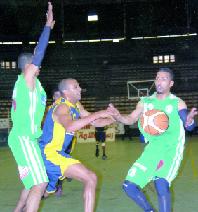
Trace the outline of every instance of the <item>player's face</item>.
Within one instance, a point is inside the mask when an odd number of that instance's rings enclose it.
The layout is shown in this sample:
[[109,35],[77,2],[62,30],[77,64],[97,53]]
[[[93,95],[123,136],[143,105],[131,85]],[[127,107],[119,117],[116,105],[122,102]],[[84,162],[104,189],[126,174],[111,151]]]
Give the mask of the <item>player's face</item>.
[[59,91],[55,91],[53,95],[53,100],[56,101],[59,97],[60,99],[61,93]]
[[173,85],[173,80],[172,82],[170,74],[166,72],[160,71],[159,73],[158,71],[155,81],[156,90],[158,94],[165,94],[170,92],[170,89]]
[[68,88],[71,99],[72,98],[76,101],[82,100],[81,99],[81,87],[80,87],[78,82],[76,80],[72,80],[72,82],[71,80],[68,87],[70,88]]

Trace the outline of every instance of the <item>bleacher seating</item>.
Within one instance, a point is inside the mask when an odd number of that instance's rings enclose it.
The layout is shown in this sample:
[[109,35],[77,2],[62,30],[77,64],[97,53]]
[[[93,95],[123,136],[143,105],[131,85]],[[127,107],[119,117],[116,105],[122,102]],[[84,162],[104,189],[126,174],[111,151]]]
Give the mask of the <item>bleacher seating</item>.
[[[107,107],[108,103],[110,102],[120,109],[122,113],[129,113],[133,109],[134,109],[138,99],[128,100],[127,93],[127,81],[146,80],[154,79],[159,65],[155,65],[148,63],[148,57],[144,61],[144,56],[148,54],[145,48],[155,44],[157,42],[153,40],[150,44],[144,41],[129,43],[120,42],[119,44],[107,43],[103,45],[99,44],[88,45],[80,44],[73,44],[60,47],[49,46],[39,77],[48,95],[48,104],[50,104],[51,92],[61,79],[66,78],[74,78],[78,80],[83,90],[82,97],[82,103],[88,111],[95,111]],[[197,106],[198,104],[198,85],[197,81],[198,77],[198,64],[195,59],[192,63],[187,60],[189,62],[183,63],[179,62],[175,64],[164,64],[166,65],[174,70],[175,76],[175,85],[172,92],[175,93],[187,102],[188,107]],[[13,70],[5,69],[0,69],[0,118],[7,117],[11,104],[12,89],[19,73],[18,69]],[[6,50],[0,49],[0,52],[3,51],[3,55],[6,55]],[[140,50],[145,49],[144,53],[140,52]],[[143,60],[146,64],[141,64]]]

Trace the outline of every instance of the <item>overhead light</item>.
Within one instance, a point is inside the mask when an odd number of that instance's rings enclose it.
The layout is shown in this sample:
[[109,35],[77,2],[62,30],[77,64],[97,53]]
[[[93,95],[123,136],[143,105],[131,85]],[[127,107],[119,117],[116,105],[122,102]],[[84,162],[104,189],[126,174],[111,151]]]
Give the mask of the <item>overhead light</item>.
[[119,42],[119,39],[113,39],[113,42]]
[[30,41],[29,44],[36,44],[36,42],[34,41]]
[[20,42],[17,42],[11,41],[13,42],[0,42],[1,45],[20,45],[24,43]]
[[100,42],[100,39],[91,39],[93,40],[89,40],[89,42]]
[[50,41],[47,43],[51,44],[55,44],[57,42],[55,41]]
[[88,21],[90,22],[94,21],[98,21],[98,14],[97,16],[96,12],[89,12],[88,17]]

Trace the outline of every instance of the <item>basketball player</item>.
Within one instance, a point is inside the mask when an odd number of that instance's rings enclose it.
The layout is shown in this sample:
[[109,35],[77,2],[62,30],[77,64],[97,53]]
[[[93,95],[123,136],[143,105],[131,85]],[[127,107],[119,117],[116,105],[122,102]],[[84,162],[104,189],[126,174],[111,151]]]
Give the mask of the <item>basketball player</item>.
[[8,143],[18,166],[19,175],[25,187],[22,192],[17,205],[14,211],[16,212],[23,211],[34,212],[38,210],[40,201],[47,184],[48,179],[39,147],[37,141],[41,134],[41,125],[46,103],[46,94],[37,77],[40,71],[39,69],[47,47],[51,29],[54,25],[53,16],[52,5],[49,1],[46,24],[40,38],[34,54],[26,53],[21,54],[18,59],[18,66],[22,71],[15,84],[12,99],[12,104],[11,115],[13,126],[9,135]]
[[82,182],[84,185],[84,192],[83,196],[84,202],[84,212],[93,212],[94,208],[95,196],[95,191],[97,180],[95,173],[88,169],[82,164],[77,160],[71,158],[70,154],[65,153],[65,149],[69,146],[76,131],[89,124],[92,124],[98,126],[103,126],[107,124],[111,124],[113,120],[109,118],[109,114],[106,110],[102,110],[91,114],[86,111],[80,103],[81,97],[81,89],[78,83],[75,79],[63,79],[59,84],[59,89],[62,97],[60,101],[49,110],[44,124],[43,133],[41,137],[40,146],[44,160],[49,180],[49,183],[47,187],[47,192],[51,193],[56,191],[56,184],[58,179],[69,178],[75,179]]
[[52,100],[53,98],[53,103],[55,103],[55,101],[61,97],[61,94],[59,90],[57,89],[59,88],[54,88],[53,93]]
[[102,159],[105,160],[107,159],[107,157],[105,153],[105,149],[106,145],[105,143],[106,139],[106,134],[105,127],[95,127],[95,133],[96,145],[96,149],[95,156],[98,157],[99,155],[99,145],[101,142],[102,150]]
[[141,190],[153,179],[158,198],[159,208],[160,212],[171,212],[171,204],[170,187],[173,180],[177,175],[180,164],[183,157],[185,138],[185,132],[184,128],[191,130],[195,127],[194,120],[194,116],[197,115],[197,109],[193,108],[187,115],[187,107],[184,101],[172,94],[170,90],[174,83],[172,70],[168,68],[160,68],[157,74],[155,81],[156,92],[151,96],[142,98],[137,105],[135,110],[129,115],[125,116],[120,114],[118,110],[111,105],[108,110],[117,121],[130,125],[135,123],[143,112],[153,109],[158,109],[165,112],[169,118],[169,128],[162,134],[155,137],[144,132],[139,123],[139,128],[145,139],[148,140],[148,143],[139,159],[135,162],[129,170],[123,185],[123,189],[130,198],[145,211],[154,211],[154,210],[147,200],[145,196]]
[[[54,106],[54,105],[58,104],[59,99],[60,101],[61,94],[58,88],[59,87],[53,89],[53,95],[52,97],[53,103],[48,109],[48,110]],[[62,184],[63,180],[58,180],[56,188],[57,189],[56,191],[56,195],[57,197],[61,197],[62,195]],[[71,154],[71,153],[73,150],[76,143],[76,137],[73,137],[71,144],[69,145],[65,151],[67,154]],[[73,180],[70,178],[66,178],[68,182],[70,182]],[[44,197],[47,197],[48,195],[49,194],[45,193]]]

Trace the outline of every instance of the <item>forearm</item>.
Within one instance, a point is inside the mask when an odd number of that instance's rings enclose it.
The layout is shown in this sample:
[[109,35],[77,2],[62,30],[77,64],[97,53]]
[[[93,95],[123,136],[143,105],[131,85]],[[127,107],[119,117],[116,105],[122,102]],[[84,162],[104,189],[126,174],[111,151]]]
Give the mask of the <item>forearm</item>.
[[190,124],[186,125],[185,129],[188,131],[190,131],[194,130],[194,129],[196,126],[194,119]]
[[179,110],[179,114],[180,118],[182,121],[184,126],[187,131],[192,131],[195,127],[196,126],[194,120],[195,119],[190,120],[190,124],[189,122],[188,113],[186,108]]
[[133,125],[137,120],[128,115],[119,115],[121,116],[114,117],[117,121],[123,123],[125,125]]
[[76,120],[72,120],[67,126],[65,126],[66,131],[69,132],[74,132],[81,129],[82,128],[87,125],[99,118],[99,114],[97,111],[96,113],[92,113],[92,114],[86,117],[84,117],[80,119]]
[[98,119],[92,122],[91,124],[96,127],[103,127],[111,124],[115,122],[116,121],[110,118],[106,118],[106,119],[101,118],[99,119]]
[[47,24],[44,28],[42,33],[39,39],[38,45],[36,46],[34,55],[32,61],[32,62],[35,66],[40,67],[41,65],[41,63],[44,57],[45,51],[47,47],[49,39],[51,29],[49,25],[48,27]]

